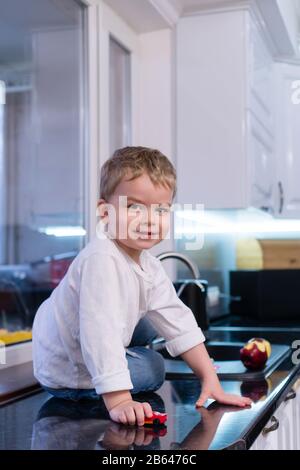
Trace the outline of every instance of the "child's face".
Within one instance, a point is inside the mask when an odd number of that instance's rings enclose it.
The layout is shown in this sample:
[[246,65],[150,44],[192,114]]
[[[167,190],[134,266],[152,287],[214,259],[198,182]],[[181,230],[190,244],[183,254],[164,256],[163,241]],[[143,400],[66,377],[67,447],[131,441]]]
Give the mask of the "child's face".
[[130,176],[124,177],[116,188],[114,192],[110,197],[108,201],[100,200],[99,205],[109,203],[111,208],[103,212],[105,221],[108,223],[108,230],[118,242],[129,249],[138,250],[148,249],[160,242],[168,234],[170,223],[170,208],[172,203],[173,191],[167,187],[160,185],[154,185],[148,175],[145,173],[129,182]]

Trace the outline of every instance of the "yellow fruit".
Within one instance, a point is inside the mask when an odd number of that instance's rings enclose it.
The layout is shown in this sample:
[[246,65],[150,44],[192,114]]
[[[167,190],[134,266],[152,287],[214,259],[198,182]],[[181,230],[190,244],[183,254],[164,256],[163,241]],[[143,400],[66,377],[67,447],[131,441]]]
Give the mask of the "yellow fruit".
[[32,332],[27,330],[21,330],[13,332],[10,332],[6,330],[0,330],[0,341],[4,342],[5,344],[9,344],[18,343],[24,341],[31,340],[32,338]]

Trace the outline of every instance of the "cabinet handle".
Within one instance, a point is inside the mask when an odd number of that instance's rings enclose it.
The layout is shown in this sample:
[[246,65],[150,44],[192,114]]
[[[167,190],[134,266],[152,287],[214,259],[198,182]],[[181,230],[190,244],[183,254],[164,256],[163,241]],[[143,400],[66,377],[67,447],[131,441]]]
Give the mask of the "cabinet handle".
[[296,392],[293,390],[291,390],[287,395],[284,400],[284,402],[288,402],[287,401],[295,398],[296,396]]
[[279,196],[279,213],[281,214],[283,209],[284,203],[284,194],[283,185],[281,181],[278,182]]
[[279,420],[274,416],[272,416],[271,419],[272,424],[268,427],[265,427],[262,431],[262,435],[265,435],[278,429],[279,427]]

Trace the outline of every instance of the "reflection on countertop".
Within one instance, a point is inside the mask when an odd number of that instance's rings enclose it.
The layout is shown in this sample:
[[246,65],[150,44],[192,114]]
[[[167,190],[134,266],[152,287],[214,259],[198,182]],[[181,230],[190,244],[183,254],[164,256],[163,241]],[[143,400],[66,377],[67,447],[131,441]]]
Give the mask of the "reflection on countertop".
[[[144,449],[148,450],[189,449],[193,450],[230,448],[235,449],[249,448],[289,389],[299,375],[299,366],[294,366],[289,356],[267,379],[256,382],[223,381],[222,385],[228,393],[239,393],[251,397],[253,401],[252,406],[245,409],[223,406],[211,401],[207,403],[205,408],[196,409],[195,404],[201,389],[199,381],[195,379],[166,380],[162,387],[156,392],[135,395],[135,399],[150,402],[154,411],[167,412],[168,418],[166,431],[160,432],[152,428],[123,426],[111,421],[102,401],[74,403],[52,398],[47,393],[42,392],[7,405],[0,408],[0,449],[92,449],[96,450],[109,449]],[[213,333],[217,340],[244,340],[244,333],[217,330]],[[272,342],[291,344],[296,332],[271,335],[265,332],[264,336]],[[258,336],[257,331],[246,331],[247,337]]]
[[[221,406],[214,402],[207,407],[200,410],[188,410],[189,403],[185,403],[187,414],[186,424],[182,415],[179,420],[181,433],[173,434],[172,439],[176,438],[176,442],[167,438],[168,427],[162,432],[162,428],[158,427],[151,428],[147,427],[131,427],[118,424],[109,420],[105,408],[100,404],[96,405],[90,402],[79,404],[70,404],[62,400],[52,398],[43,405],[33,426],[32,442],[31,449],[36,450],[48,450],[52,449],[63,450],[91,449],[98,450],[120,450],[137,449],[158,450],[163,448],[201,450],[208,449],[213,439],[223,417],[228,413],[240,412],[240,408]],[[150,402],[155,409],[165,410],[164,403],[159,395],[145,394],[144,399]],[[192,411],[194,415],[193,420],[196,425],[190,426]],[[177,388],[177,394],[183,384],[178,383]]]
[[[51,397],[45,392],[10,405],[0,411],[1,433],[1,449],[62,450],[131,450],[189,449],[196,450],[209,449],[215,438],[219,427],[227,436],[227,442],[223,439],[225,446],[231,445],[236,436],[227,419],[231,416],[251,411],[211,403],[207,408],[195,409],[194,404],[200,390],[199,383],[192,380],[187,383],[183,381],[166,382],[159,393],[145,393],[142,398],[134,398],[150,402],[154,410],[163,412],[167,411],[169,418],[165,432],[161,433],[161,428],[139,427],[126,426],[112,422],[109,418],[102,401],[96,402],[73,403]],[[169,406],[165,407],[165,401],[161,396],[169,397]],[[37,410],[37,415],[33,420],[34,410]]]

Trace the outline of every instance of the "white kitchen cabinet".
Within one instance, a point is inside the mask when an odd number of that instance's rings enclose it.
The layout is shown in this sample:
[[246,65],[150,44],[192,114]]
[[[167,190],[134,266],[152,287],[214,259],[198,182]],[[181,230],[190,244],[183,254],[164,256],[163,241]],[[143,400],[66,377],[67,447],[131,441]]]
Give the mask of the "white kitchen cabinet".
[[251,450],[300,450],[300,380],[298,380],[291,389],[286,398],[281,404],[264,428],[264,429],[252,445]]
[[270,430],[266,434],[265,431],[261,433],[253,444],[250,450],[277,450],[278,448],[278,430],[277,426],[278,420],[277,416],[272,416],[272,417],[264,429]]
[[250,171],[249,184],[250,188],[249,205],[264,210],[269,213],[275,214],[274,203],[276,187],[276,163],[274,157],[274,138],[270,133],[266,131],[264,127],[253,113],[249,111],[248,122],[248,154]]
[[299,97],[300,79],[300,64],[296,65],[284,63],[276,63],[274,66],[274,75],[276,78],[275,92],[276,106],[276,149],[277,171],[277,193],[275,206],[276,216],[286,218],[300,218],[300,187],[299,183],[300,167],[300,101]]
[[248,204],[274,214],[274,195],[276,187],[276,168],[274,142],[274,116],[275,110],[273,96],[274,91],[273,80],[273,58],[267,46],[259,26],[254,18],[248,17],[247,26],[248,35],[246,39],[247,42],[248,72],[246,80],[247,94],[247,128],[246,126],[247,140],[245,154],[245,158],[248,159],[248,170],[249,172],[248,183],[250,191]]
[[274,195],[275,164],[274,151],[274,129],[272,89],[272,56],[267,46],[255,16],[250,9],[209,13],[181,18],[177,27],[177,157],[178,181],[178,203],[201,203],[208,209],[256,207],[271,208]]

